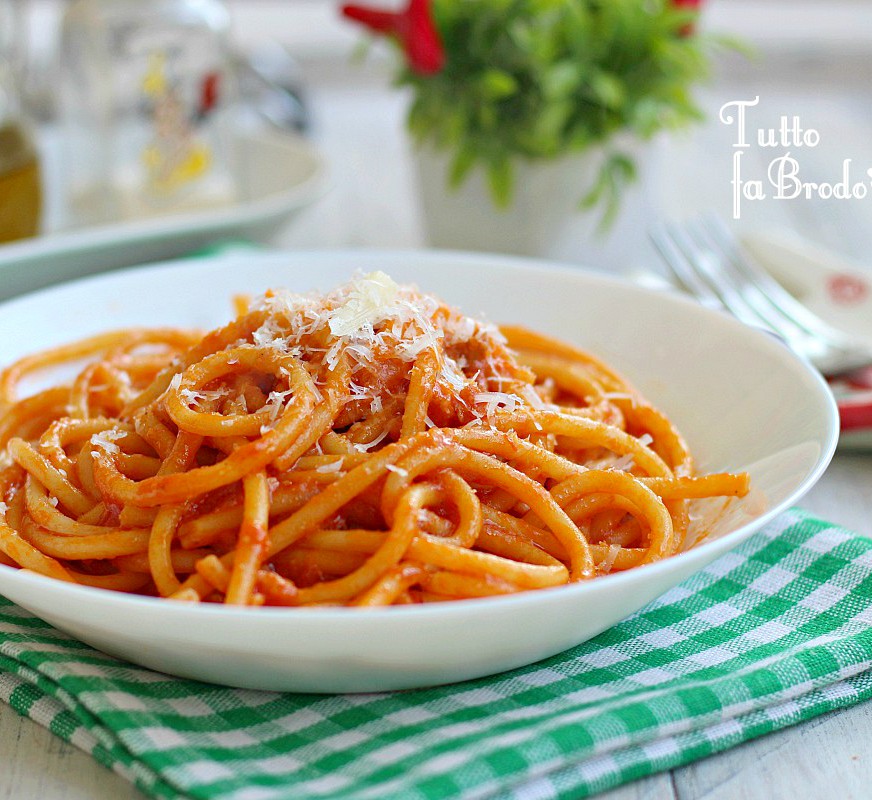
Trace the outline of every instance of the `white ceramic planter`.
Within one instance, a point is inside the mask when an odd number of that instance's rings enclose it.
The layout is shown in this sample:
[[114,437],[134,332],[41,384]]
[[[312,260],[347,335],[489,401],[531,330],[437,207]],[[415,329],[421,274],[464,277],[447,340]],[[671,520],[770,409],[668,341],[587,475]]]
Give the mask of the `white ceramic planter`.
[[509,209],[497,209],[492,202],[483,170],[475,168],[460,187],[453,190],[447,184],[449,157],[430,148],[417,148],[414,152],[424,231],[429,246],[439,248],[506,253],[579,263],[611,271],[625,271],[636,267],[647,247],[646,230],[653,217],[650,186],[646,180],[648,162],[653,156],[655,148],[634,143],[620,149],[635,158],[640,170],[640,179],[626,190],[618,217],[606,233],[598,231],[600,212],[580,210],[579,201],[593,184],[602,156],[601,152],[591,152],[549,161],[517,162],[514,198]]

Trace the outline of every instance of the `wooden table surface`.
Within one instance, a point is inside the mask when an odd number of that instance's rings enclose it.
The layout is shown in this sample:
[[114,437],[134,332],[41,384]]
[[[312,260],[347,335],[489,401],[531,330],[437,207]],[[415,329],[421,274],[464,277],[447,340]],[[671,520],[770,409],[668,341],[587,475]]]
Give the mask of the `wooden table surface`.
[[[408,144],[401,129],[405,98],[387,90],[379,70],[344,66],[314,67],[309,76],[316,137],[328,158],[333,174],[333,190],[280,236],[278,244],[290,247],[359,246],[416,247],[423,243]],[[765,59],[753,64],[732,64],[704,94],[710,120],[694,134],[659,147],[649,181],[658,213],[677,215],[707,206],[729,213],[731,156],[730,133],[714,119],[718,108],[728,100],[761,95],[768,119],[797,114],[820,129],[825,143],[803,164],[822,172],[845,157],[866,158],[872,168],[872,111],[869,64],[821,62],[787,55],[776,64]],[[609,800],[777,798],[869,798],[872,784],[872,703],[834,712],[673,771],[663,773],[602,795]],[[143,797],[131,785],[40,727],[0,703],[0,800],[30,798],[53,800],[103,800]],[[858,258],[872,252],[872,199],[864,203],[763,203],[749,210],[741,225],[785,224]],[[801,505],[820,517],[872,538],[872,453],[840,453]],[[627,226],[637,234],[622,243],[621,257],[630,272],[657,267],[644,235],[644,221]]]

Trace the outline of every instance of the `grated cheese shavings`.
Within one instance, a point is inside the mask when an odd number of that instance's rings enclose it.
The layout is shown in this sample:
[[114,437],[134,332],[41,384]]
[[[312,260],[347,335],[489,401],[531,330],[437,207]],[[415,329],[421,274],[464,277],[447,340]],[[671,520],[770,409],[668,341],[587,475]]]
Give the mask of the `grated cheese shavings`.
[[609,573],[612,569],[619,553],[620,553],[621,547],[615,544],[611,544],[605,557],[598,566],[598,568],[601,573]]
[[341,471],[343,467],[343,463],[342,459],[338,459],[332,462],[318,466],[315,471],[321,473],[333,473]]
[[615,460],[608,468],[617,471],[621,471],[628,472],[632,470],[635,465],[633,454],[627,454]]
[[339,337],[354,335],[367,326],[371,327],[392,315],[392,308],[397,298],[400,287],[385,272],[375,271],[353,282],[347,300],[331,314],[328,325],[332,334]]
[[517,395],[504,392],[492,391],[486,392],[479,392],[474,395],[474,401],[477,405],[486,404],[486,416],[490,418],[493,416],[497,408],[505,408],[506,411],[510,412],[514,411],[521,400]]
[[120,453],[120,447],[114,442],[124,436],[123,432],[111,430],[106,430],[92,435],[90,440],[91,444],[101,449],[108,454],[115,454]]
[[190,408],[197,409],[203,401],[208,402],[220,400],[227,395],[227,388],[220,388],[215,390],[202,390],[180,389],[178,391],[179,396]]
[[375,447],[379,444],[387,437],[389,432],[387,428],[369,443],[356,443],[352,446],[359,452],[366,452]]
[[[411,285],[400,285],[383,272],[356,274],[349,282],[325,294],[314,292],[303,294],[286,291],[268,292],[252,309],[268,312],[264,321],[247,342],[273,347],[302,360],[312,379],[312,385],[326,381],[325,372],[334,371],[345,358],[350,365],[350,401],[368,401],[372,413],[379,413],[396,393],[395,379],[404,374],[402,364],[414,363],[425,351],[436,351],[440,360],[437,377],[444,400],[466,408],[465,414],[480,418],[490,417],[501,407],[513,410],[520,404],[525,407],[537,406],[534,398],[506,392],[485,392],[472,403],[472,396],[477,388],[489,388],[478,383],[482,364],[489,380],[497,380],[498,389],[504,386],[497,378],[504,365],[487,355],[473,366],[469,360],[493,349],[493,342],[504,343],[505,339],[495,325],[465,316]],[[519,380],[506,377],[507,389],[518,391]],[[484,344],[485,348],[466,346],[478,343]],[[476,371],[472,378],[466,371]],[[393,382],[385,386],[385,378]]]

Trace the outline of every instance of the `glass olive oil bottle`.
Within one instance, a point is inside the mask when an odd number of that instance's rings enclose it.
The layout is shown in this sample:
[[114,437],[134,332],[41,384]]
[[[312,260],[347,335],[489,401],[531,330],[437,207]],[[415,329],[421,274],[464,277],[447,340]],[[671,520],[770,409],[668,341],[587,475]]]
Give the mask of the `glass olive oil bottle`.
[[24,120],[16,81],[19,61],[17,48],[21,40],[22,32],[19,23],[19,4],[12,0],[0,0],[0,243],[33,236],[38,232],[41,208],[41,185],[37,154],[29,129]]
[[0,243],[37,235],[39,227],[41,200],[40,176],[37,157],[25,130],[12,120],[0,124]]

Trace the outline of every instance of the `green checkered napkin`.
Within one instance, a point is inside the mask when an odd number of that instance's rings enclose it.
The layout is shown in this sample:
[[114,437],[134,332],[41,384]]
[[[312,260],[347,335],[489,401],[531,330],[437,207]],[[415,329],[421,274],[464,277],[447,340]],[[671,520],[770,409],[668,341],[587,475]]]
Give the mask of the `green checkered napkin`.
[[0,694],[13,708],[85,750],[153,796],[245,800],[331,798],[361,800],[471,798],[576,798],[689,762],[769,732],[872,696],[872,542],[794,511],[784,514],[744,545],[632,617],[592,641],[543,662],[502,675],[451,686],[411,692],[341,696],[310,696],[225,689],[170,677],[120,662],[74,641],[4,600],[0,609]]

